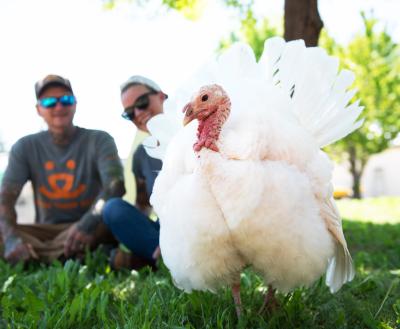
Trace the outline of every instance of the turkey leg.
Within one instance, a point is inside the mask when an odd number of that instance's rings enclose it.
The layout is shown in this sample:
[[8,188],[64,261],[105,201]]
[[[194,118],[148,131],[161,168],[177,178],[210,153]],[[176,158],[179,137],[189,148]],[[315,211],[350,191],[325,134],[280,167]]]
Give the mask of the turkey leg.
[[239,319],[241,317],[242,309],[240,293],[240,281],[237,283],[233,284],[231,288],[234,301],[237,315]]
[[261,307],[258,312],[260,314],[264,312],[265,311],[271,312],[275,310],[279,307],[279,303],[275,295],[276,289],[275,289],[270,285],[268,285],[268,292],[265,294],[264,299],[263,305]]

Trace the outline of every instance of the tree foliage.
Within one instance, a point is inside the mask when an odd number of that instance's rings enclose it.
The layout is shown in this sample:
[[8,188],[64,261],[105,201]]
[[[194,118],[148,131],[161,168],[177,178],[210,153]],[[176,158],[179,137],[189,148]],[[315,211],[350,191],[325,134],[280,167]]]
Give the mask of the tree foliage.
[[[151,2],[158,2],[165,7],[170,9],[175,10],[183,14],[187,19],[194,20],[201,16],[207,4],[207,0],[103,0],[103,4],[104,8],[109,9],[113,9],[117,3],[122,2],[130,2],[140,6],[144,6]],[[241,1],[239,0],[221,0],[219,1],[228,7],[234,8],[238,10],[239,14],[244,14],[251,9],[254,3],[254,0]]]
[[361,99],[361,104],[365,107],[362,116],[365,121],[361,128],[346,138],[333,145],[330,149],[338,154],[345,155],[350,162],[353,176],[353,190],[356,197],[360,197],[360,179],[365,165],[371,155],[381,152],[390,146],[399,133],[400,129],[400,51],[398,46],[386,31],[378,31],[377,26],[377,20],[373,18],[368,18],[362,13],[364,24],[364,32],[356,37],[345,47],[338,45],[325,35],[321,40],[321,45],[326,47],[329,52],[340,58],[342,66],[354,72],[356,77],[354,86],[359,90],[355,97]]
[[[319,37],[323,24],[318,11],[318,0],[285,0],[284,11],[284,37],[287,41],[302,38],[308,46],[317,46]],[[151,2],[158,2],[165,7],[180,12],[188,19],[197,19],[202,15],[208,1],[206,0],[103,0],[105,8],[112,9],[117,2],[127,1],[143,6]],[[236,9],[242,22],[242,28],[244,29],[252,23],[251,21],[255,19],[253,11],[255,0],[219,0],[218,2],[228,8],[232,8]],[[233,41],[236,36],[232,35]]]
[[178,11],[182,12],[185,17],[189,19],[195,19],[199,17],[202,13],[204,9],[205,5],[205,0],[162,0],[163,5],[165,5],[170,8]]
[[229,37],[222,40],[220,44],[220,49],[224,49],[229,47],[233,42],[240,41],[248,43],[253,49],[257,59],[261,56],[264,48],[264,43],[266,39],[279,35],[283,35],[283,32],[278,28],[271,25],[268,19],[258,20],[254,17],[254,13],[250,10],[246,12],[246,16],[241,20],[241,25],[238,31],[232,32]]

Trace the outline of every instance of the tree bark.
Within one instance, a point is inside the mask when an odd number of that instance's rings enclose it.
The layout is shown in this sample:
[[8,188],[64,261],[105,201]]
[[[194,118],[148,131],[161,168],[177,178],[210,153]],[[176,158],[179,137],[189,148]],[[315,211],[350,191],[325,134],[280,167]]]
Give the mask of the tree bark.
[[357,158],[357,154],[356,149],[353,145],[349,149],[350,173],[351,172],[353,179],[353,198],[359,199],[362,197],[361,194],[361,177],[364,166]]
[[285,0],[284,17],[285,15],[284,31],[285,29],[284,37],[286,41],[301,39],[305,41],[306,46],[317,46],[320,32],[323,26],[323,23],[318,11],[317,0]]

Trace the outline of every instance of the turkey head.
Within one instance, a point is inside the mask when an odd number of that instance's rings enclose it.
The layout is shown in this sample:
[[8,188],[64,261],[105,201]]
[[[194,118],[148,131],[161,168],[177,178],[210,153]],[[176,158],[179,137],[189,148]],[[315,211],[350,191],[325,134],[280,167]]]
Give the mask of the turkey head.
[[185,115],[183,123],[185,125],[195,119],[199,120],[199,124],[197,132],[197,141],[193,146],[194,152],[199,152],[204,147],[216,152],[220,152],[216,143],[218,140],[222,127],[229,115],[231,107],[230,98],[221,86],[214,84],[201,87],[199,91],[194,95],[189,103],[185,105],[183,112]]

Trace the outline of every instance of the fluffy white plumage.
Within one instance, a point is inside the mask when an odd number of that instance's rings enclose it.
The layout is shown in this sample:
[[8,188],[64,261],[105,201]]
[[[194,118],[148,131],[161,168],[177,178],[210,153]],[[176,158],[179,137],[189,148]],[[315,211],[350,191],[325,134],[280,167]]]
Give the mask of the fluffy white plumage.
[[[347,90],[353,80],[353,75],[347,71],[338,72],[338,61],[319,48],[306,48],[301,40],[286,43],[282,38],[273,38],[266,41],[263,55],[258,64],[250,47],[244,44],[235,44],[217,59],[205,65],[199,73],[178,92],[174,100],[165,103],[165,113],[152,119],[148,125],[153,137],[147,141],[148,146],[156,140],[160,147],[148,147],[151,156],[163,159],[163,167],[155,183],[151,202],[160,219],[160,244],[163,258],[177,286],[185,290],[215,290],[224,285],[232,285],[244,267],[250,265],[264,277],[266,283],[283,292],[287,292],[297,287],[310,285],[327,271],[326,282],[332,292],[336,292],[344,284],[354,277],[353,265],[342,230],[341,220],[333,199],[331,181],[332,163],[320,148],[345,136],[360,126],[362,121],[356,121],[362,109],[357,102],[346,106],[355,93]],[[220,153],[204,148],[197,155],[192,147],[196,139],[196,121],[182,129],[182,116],[177,114],[200,87],[215,83],[223,87],[231,99],[231,113],[223,127],[217,144]]]

